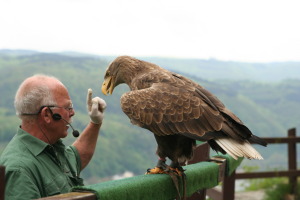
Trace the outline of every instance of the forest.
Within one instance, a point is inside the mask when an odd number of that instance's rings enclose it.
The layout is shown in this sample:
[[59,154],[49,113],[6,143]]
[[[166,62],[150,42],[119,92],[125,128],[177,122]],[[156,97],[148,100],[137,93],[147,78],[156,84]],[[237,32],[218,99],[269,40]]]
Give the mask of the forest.
[[[97,144],[96,152],[90,164],[81,174],[87,183],[94,183],[109,179],[114,175],[129,171],[137,175],[144,174],[147,169],[153,167],[156,163],[156,143],[152,133],[132,125],[127,117],[120,108],[120,96],[130,89],[126,86],[117,87],[112,96],[104,96],[100,89],[106,68],[115,57],[109,56],[90,55],[71,52],[49,53],[21,50],[0,50],[0,154],[16,132],[20,122],[15,113],[13,104],[15,93],[19,85],[25,78],[34,74],[46,74],[58,77],[68,88],[76,113],[73,119],[73,127],[81,132],[89,121],[86,109],[86,94],[88,88],[92,88],[95,96],[99,96],[107,101],[107,107],[103,124]],[[230,61],[167,58],[151,57],[139,58],[159,65],[164,68],[181,74],[195,81],[213,93],[247,125],[253,133],[261,137],[285,137],[288,129],[293,127],[300,128],[300,63],[296,62],[266,63],[242,63]],[[262,154],[265,159],[264,161],[252,161],[244,160],[243,165],[259,166],[260,169],[281,169],[286,168],[286,147],[282,145],[272,145],[272,148],[267,148],[255,146]],[[65,144],[71,144],[75,139],[70,133],[64,140]]]

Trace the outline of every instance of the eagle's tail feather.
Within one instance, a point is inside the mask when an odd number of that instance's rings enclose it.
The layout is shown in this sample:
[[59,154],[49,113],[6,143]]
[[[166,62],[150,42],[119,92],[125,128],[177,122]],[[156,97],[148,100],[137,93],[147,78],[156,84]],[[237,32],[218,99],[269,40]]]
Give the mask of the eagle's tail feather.
[[215,139],[216,143],[223,149],[231,156],[235,159],[238,159],[238,157],[245,157],[249,159],[254,159],[263,160],[263,158],[260,154],[260,153],[255,150],[248,141],[240,142],[237,141],[230,138],[217,138],[219,139]]

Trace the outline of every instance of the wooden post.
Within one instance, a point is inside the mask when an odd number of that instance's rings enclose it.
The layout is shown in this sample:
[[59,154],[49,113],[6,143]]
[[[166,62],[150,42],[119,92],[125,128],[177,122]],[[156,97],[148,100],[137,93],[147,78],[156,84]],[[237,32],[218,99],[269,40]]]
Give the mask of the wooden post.
[[[288,145],[288,167],[289,171],[298,169],[297,168],[297,160],[296,147],[296,143],[294,142],[289,142]],[[289,177],[289,184],[291,185],[291,189],[290,193],[294,195],[296,194],[297,188],[297,176],[291,176],[293,177]],[[294,128],[288,130],[288,137],[291,138],[295,138],[296,136],[296,129]]]
[[194,149],[194,154],[193,158],[189,161],[188,160],[188,164],[194,164],[199,162],[206,161],[209,159],[210,147],[208,143],[204,143],[199,145]]
[[236,172],[234,170],[230,176],[225,176],[223,182],[222,191],[223,195],[222,200],[234,200],[235,196],[235,176]]
[[206,198],[206,190],[200,190],[196,192],[186,199],[189,200],[205,200]]
[[[192,164],[197,163],[203,161],[207,161],[209,159],[210,145],[209,147],[208,143],[203,143],[195,148],[194,153],[193,159],[191,159],[188,163],[188,164]],[[196,192],[191,196],[186,199],[188,200],[205,200],[206,198],[206,189],[202,190],[200,190]]]
[[0,200],[4,200],[5,184],[5,168],[4,166],[0,166]]

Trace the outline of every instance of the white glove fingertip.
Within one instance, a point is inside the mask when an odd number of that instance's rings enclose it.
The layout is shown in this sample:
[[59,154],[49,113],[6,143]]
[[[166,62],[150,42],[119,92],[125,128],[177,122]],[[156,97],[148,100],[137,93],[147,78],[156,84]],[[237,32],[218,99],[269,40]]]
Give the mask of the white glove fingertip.
[[92,101],[92,89],[89,88],[88,90],[86,102],[87,103],[87,107],[88,111],[91,111]]

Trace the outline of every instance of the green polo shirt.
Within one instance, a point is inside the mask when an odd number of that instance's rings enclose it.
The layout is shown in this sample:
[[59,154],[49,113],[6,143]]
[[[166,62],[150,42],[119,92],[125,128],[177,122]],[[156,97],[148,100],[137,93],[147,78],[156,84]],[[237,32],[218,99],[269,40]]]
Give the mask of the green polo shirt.
[[5,176],[6,180],[5,199],[7,200],[12,199],[16,200],[25,199],[32,199],[55,195],[57,194],[69,192],[73,186],[79,185],[83,185],[83,182],[79,175],[81,167],[81,161],[77,149],[73,146],[66,147],[60,140],[52,146],[34,137],[20,128],[19,127],[17,133],[7,146],[0,157],[0,165],[5,165]]

